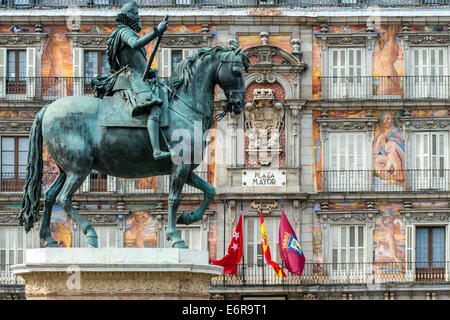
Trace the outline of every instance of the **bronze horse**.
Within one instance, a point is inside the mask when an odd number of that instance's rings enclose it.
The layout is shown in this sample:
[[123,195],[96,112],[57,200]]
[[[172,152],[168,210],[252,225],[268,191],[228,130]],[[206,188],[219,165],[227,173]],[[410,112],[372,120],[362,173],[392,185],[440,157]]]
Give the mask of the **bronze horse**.
[[[249,60],[240,48],[215,46],[198,50],[182,61],[171,77],[163,87],[169,95],[169,126],[162,131],[161,145],[165,144],[165,137],[177,136],[177,130],[190,134],[177,141],[167,141],[177,153],[175,157],[158,160],[153,158],[147,130],[143,128],[117,127],[106,127],[99,124],[99,109],[103,99],[84,96],[71,96],[62,98],[44,107],[37,115],[31,129],[28,162],[21,209],[18,219],[28,232],[39,219],[39,212],[43,165],[42,154],[44,142],[49,153],[59,168],[59,173],[56,179],[44,193],[44,204],[40,235],[46,246],[57,246],[57,242],[50,235],[50,224],[52,208],[56,201],[64,210],[81,228],[86,237],[88,245],[98,247],[98,238],[93,226],[72,207],[72,197],[93,169],[115,177],[136,178],[170,174],[170,189],[168,199],[168,223],[166,229],[166,239],[171,241],[173,247],[186,248],[186,244],[177,233],[176,223],[189,224],[200,220],[215,194],[215,188],[193,171],[204,156],[206,142],[203,138],[200,150],[195,150],[194,141],[194,131],[201,129],[202,134],[213,126],[213,120],[215,86],[219,84],[228,99],[225,111],[232,111],[238,115],[242,110],[245,92],[244,71],[248,71]],[[185,183],[203,191],[204,197],[199,207],[191,212],[183,212],[176,221],[177,209],[180,203],[182,188]],[[201,151],[200,157],[194,154]]]

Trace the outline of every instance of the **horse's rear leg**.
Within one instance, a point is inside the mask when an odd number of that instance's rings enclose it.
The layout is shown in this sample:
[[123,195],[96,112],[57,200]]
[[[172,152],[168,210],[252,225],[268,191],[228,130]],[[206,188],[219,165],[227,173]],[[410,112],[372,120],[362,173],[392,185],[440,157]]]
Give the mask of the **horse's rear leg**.
[[187,184],[192,186],[204,192],[204,197],[199,207],[192,211],[187,212],[183,212],[178,219],[176,223],[188,225],[197,221],[201,219],[208,207],[208,206],[213,199],[216,193],[214,186],[213,186],[203,179],[196,173],[194,171],[190,171],[186,181]]
[[65,211],[80,227],[83,232],[86,236],[88,245],[92,247],[98,247],[98,238],[96,233],[92,225],[75,210],[72,206],[72,199],[73,195],[78,189],[82,184],[89,173],[89,172],[84,174],[68,173],[66,181],[60,193],[57,197],[56,201]]
[[40,238],[45,241],[45,247],[58,247],[57,241],[52,238],[50,228],[51,212],[57,196],[61,190],[65,182],[66,178],[66,173],[60,169],[58,176],[50,186],[44,193],[44,205],[43,216],[40,231]]
[[181,201],[181,195],[182,189],[187,177],[190,170],[190,165],[182,164],[177,165],[173,165],[171,172],[170,179],[170,187],[168,203],[168,221],[166,229],[166,239],[172,242],[172,247],[177,248],[188,248],[183,240],[178,234],[176,228],[176,218],[177,210]]

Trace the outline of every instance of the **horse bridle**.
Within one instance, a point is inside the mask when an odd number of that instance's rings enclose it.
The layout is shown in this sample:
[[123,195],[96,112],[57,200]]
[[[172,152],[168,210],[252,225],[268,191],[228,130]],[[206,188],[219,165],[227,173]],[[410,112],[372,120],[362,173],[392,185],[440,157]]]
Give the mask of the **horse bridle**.
[[[232,89],[232,90],[225,91],[225,95],[227,99],[226,102],[224,111],[216,116],[216,121],[220,121],[228,112],[233,112],[232,108],[239,102],[239,98],[238,100],[235,95],[245,93],[245,90]],[[232,51],[232,59],[230,60],[224,58],[219,61],[219,65],[216,72],[216,82],[218,82],[220,69],[224,63],[231,63],[231,69],[233,73],[233,71],[236,55],[243,49],[240,47]]]

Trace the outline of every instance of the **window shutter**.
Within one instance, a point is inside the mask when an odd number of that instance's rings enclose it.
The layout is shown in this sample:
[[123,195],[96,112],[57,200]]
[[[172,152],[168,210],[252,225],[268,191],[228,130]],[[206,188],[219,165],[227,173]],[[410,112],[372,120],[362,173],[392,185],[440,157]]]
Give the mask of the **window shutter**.
[[115,192],[116,190],[116,177],[108,175],[107,176],[107,191],[110,192]]
[[450,251],[450,227],[448,224],[445,228],[445,262],[445,280],[448,281],[449,281],[449,277],[450,269],[449,271]]
[[415,229],[414,225],[407,225],[406,228],[406,274],[407,278],[410,278],[410,280],[414,280],[415,260]]
[[26,53],[26,94],[27,98],[31,98],[30,99],[35,97],[36,90],[35,86],[37,82],[35,76],[36,78],[36,48],[30,47],[32,48],[27,48]]
[[86,178],[81,187],[81,192],[89,192],[90,190],[90,173]]
[[164,78],[170,77],[171,72],[170,67],[171,63],[171,49],[167,48],[162,48],[161,51],[161,62],[160,75],[163,79]]
[[74,48],[73,51],[73,63],[74,91],[74,95],[77,96],[82,95],[84,91],[83,89],[83,85],[84,81],[83,82],[84,70],[84,50],[81,48]]
[[7,52],[6,48],[0,48],[0,98],[5,98],[6,96],[6,80]]

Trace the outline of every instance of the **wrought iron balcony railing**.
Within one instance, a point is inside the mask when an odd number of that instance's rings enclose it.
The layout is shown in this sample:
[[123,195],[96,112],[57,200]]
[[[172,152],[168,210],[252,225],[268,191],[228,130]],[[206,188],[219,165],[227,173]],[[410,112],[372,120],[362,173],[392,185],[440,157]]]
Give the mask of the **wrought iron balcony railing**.
[[[110,177],[100,173],[92,172],[87,180],[79,189],[76,194],[102,193],[126,195],[128,194],[132,195],[142,194],[146,195],[151,194],[169,194],[169,176],[163,176],[135,179],[130,179]],[[25,179],[25,173],[18,175],[10,173],[4,173],[1,175],[0,188],[2,194],[12,193],[21,193]],[[42,192],[53,182],[58,173],[46,173],[43,178],[43,185]],[[185,185],[182,192],[185,194],[196,194],[201,193],[201,191],[189,185]],[[202,178],[208,181],[208,172],[197,172]]]
[[9,265],[0,265],[0,287],[5,286],[17,286],[24,285],[25,282],[23,278],[19,276],[14,275],[10,270]]
[[301,276],[289,273],[284,267],[286,278],[278,278],[274,272],[272,267],[265,263],[264,265],[258,264],[239,264],[237,275],[230,275],[226,274],[213,278],[210,284],[213,287],[227,287],[264,286],[268,285],[273,286],[322,285],[378,284],[383,283],[405,283],[409,284],[416,283],[448,283],[450,280],[450,262],[435,262],[431,263],[425,262],[381,262],[359,263],[306,263]]
[[318,81],[320,86],[317,90],[321,93],[321,100],[414,100],[446,100],[450,98],[450,76],[353,76],[351,77],[319,77]]
[[[174,7],[213,7],[222,8],[271,7],[283,8],[284,7],[292,8],[301,7],[348,7],[376,5],[382,7],[411,6],[409,7],[420,6],[440,6],[449,4],[449,0],[137,0],[139,7],[163,7],[167,8]],[[129,0],[1,0],[0,5],[4,7],[15,8],[40,8],[44,9],[63,8],[73,6],[93,8],[98,7],[120,7]]]
[[446,191],[450,190],[450,169],[409,169],[407,170],[339,170],[317,171],[319,184],[318,189],[319,192],[395,192]]

